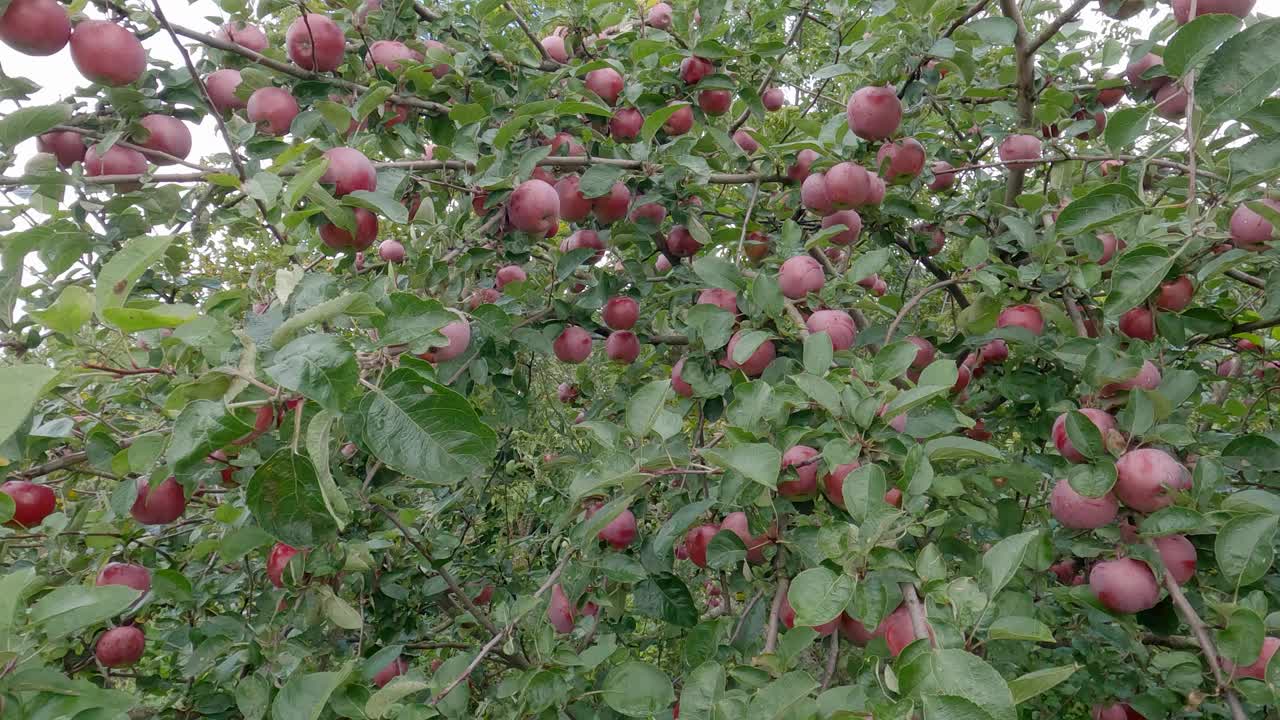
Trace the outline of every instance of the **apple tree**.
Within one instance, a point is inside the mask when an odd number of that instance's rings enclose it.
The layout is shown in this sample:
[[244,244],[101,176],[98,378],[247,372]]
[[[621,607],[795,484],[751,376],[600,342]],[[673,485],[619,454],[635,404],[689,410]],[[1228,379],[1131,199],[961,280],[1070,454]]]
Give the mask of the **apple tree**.
[[1076,720],[1279,717],[1280,580],[1273,571],[1280,514],[1280,192],[1280,23],[1251,0],[898,0],[528,3],[523,0],[220,0],[0,0],[5,57],[46,57],[75,88],[52,98],[40,73],[13,61],[0,76],[0,465],[0,713],[5,720],[554,718]]

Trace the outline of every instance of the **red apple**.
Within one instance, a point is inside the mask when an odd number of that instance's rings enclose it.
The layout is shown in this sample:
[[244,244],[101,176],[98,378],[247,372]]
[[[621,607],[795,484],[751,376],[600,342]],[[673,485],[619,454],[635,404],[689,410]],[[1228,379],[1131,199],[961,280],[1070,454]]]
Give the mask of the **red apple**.
[[1149,513],[1171,505],[1174,500],[1173,493],[1182,490],[1190,490],[1192,486],[1191,475],[1185,467],[1165,451],[1153,448],[1141,448],[1127,452],[1116,461],[1115,466],[1117,478],[1114,489],[1115,494],[1126,506],[1138,511]]
[[641,348],[638,338],[633,332],[624,330],[611,333],[606,340],[605,348],[607,357],[612,361],[622,364],[631,364],[639,355]]
[[269,42],[265,33],[257,25],[241,22],[228,22],[221,26],[215,37],[237,44],[246,49],[260,53],[268,47]]
[[136,498],[131,508],[130,513],[134,520],[143,525],[163,525],[171,523],[180,518],[185,509],[186,501],[183,487],[172,476],[160,482],[156,487],[150,488],[147,477],[138,477],[136,483]]
[[447,343],[442,347],[434,347],[419,356],[431,363],[439,363],[451,361],[463,355],[469,347],[471,339],[471,328],[468,321],[460,318],[445,325],[438,331],[447,339]]
[[37,139],[37,148],[39,152],[51,153],[56,157],[59,167],[70,168],[75,162],[84,160],[87,149],[82,135],[69,131],[53,131],[39,135]]
[[667,252],[676,257],[689,257],[697,253],[701,246],[684,225],[674,225],[668,235],[665,243]]
[[1034,164],[1030,161],[1040,160],[1042,149],[1041,140],[1033,135],[1025,134],[1013,134],[1004,138],[998,146],[998,154],[1001,161],[1012,167],[1024,167]]
[[1090,572],[1089,579],[1090,588],[1101,603],[1111,611],[1117,613],[1130,614],[1147,610],[1157,605],[1160,594],[1159,587],[1152,570],[1144,563],[1131,557],[1096,563]]
[[145,649],[145,635],[137,626],[129,625],[109,629],[100,636],[95,645],[95,657],[100,664],[109,668],[115,668],[133,666],[142,656]]
[[377,237],[378,229],[378,217],[373,213],[363,208],[353,208],[353,212],[356,226],[356,232],[354,238],[350,232],[332,223],[326,223],[320,226],[318,233],[325,245],[334,249],[353,249],[362,250],[372,246]]
[[376,169],[364,154],[352,148],[339,146],[325,151],[324,156],[328,161],[328,166],[319,181],[334,185],[333,193],[337,198],[358,190],[376,191],[377,181]]
[[801,200],[805,207],[814,213],[825,216],[834,210],[828,189],[825,173],[811,173],[802,181],[801,192]]
[[1156,113],[1163,118],[1176,121],[1182,119],[1185,115],[1189,98],[1188,94],[1180,82],[1171,82],[1160,87],[1156,92],[1154,98]]
[[560,361],[575,364],[583,362],[590,356],[592,348],[592,337],[586,330],[574,325],[567,325],[553,343],[553,349],[556,356]]
[[377,688],[382,688],[395,678],[405,673],[408,669],[408,662],[402,657],[397,657],[372,677],[372,684]]
[[624,142],[636,140],[639,136],[645,119],[643,115],[638,109],[629,107],[615,111],[609,123],[609,131],[611,136],[615,141]]
[[865,140],[881,140],[891,137],[897,130],[901,122],[903,110],[902,105],[894,89],[888,86],[868,86],[860,89],[853,93],[848,101],[846,110],[848,127],[859,137]]
[[597,535],[599,539],[606,542],[615,550],[623,550],[637,539],[637,521],[631,509],[626,509],[606,525]]
[[[1063,413],[1056,418],[1053,424],[1051,434],[1058,451],[1071,463],[1082,463],[1088,461],[1072,444],[1066,430],[1066,424],[1068,417],[1068,413]],[[1085,415],[1100,432],[1104,441],[1110,431],[1116,429],[1115,419],[1108,413],[1102,410],[1094,408],[1083,408],[1078,411]]]
[[708,115],[719,116],[728,112],[732,104],[732,95],[728,90],[720,89],[708,89],[700,92],[697,97],[698,106]]
[[[142,118],[140,124],[148,131],[145,140],[135,139],[135,144],[182,159],[188,156],[192,147],[192,136],[188,127],[184,122],[170,115],[150,114]],[[175,162],[159,156],[144,153],[151,161],[158,165],[167,165]]]
[[550,58],[556,62],[563,64],[567,63],[569,59],[569,53],[563,37],[558,35],[551,35],[541,39],[540,44]]
[[[442,42],[435,40],[428,39],[423,43],[429,53],[441,54],[452,57],[452,50]],[[439,62],[433,66],[432,71],[433,76],[438,79],[442,78],[450,72],[450,65],[446,62]]]
[[636,206],[631,212],[629,218],[631,222],[639,224],[646,223],[656,228],[662,224],[667,215],[667,209],[662,205],[655,202],[647,202]]
[[849,209],[871,204],[875,191],[874,186],[876,178],[860,165],[849,162],[841,162],[830,168],[825,175],[826,193],[833,209]]
[[1183,535],[1171,535],[1154,539],[1155,545],[1167,572],[1172,576],[1177,583],[1184,584],[1195,574],[1197,566],[1197,552],[1191,542]]
[[[819,157],[818,153],[811,149],[806,148],[799,151],[796,155],[795,161],[788,167],[787,176],[791,181],[803,183],[810,175],[812,165]],[[823,190],[825,195],[825,186]]]
[[0,17],[0,41],[21,53],[34,56],[47,56],[55,54],[67,44],[71,34],[71,26],[67,11],[55,0],[13,0]]
[[575,612],[561,585],[557,583],[552,588],[552,596],[547,609],[547,617],[552,626],[558,633],[565,634],[572,632],[575,622]]
[[1164,76],[1152,79],[1142,79],[1143,74],[1151,68],[1163,65],[1163,57],[1149,53],[1143,57],[1127,65],[1124,73],[1131,87],[1140,92],[1145,93],[1154,92],[1170,81],[1170,77]]
[[70,44],[72,60],[79,72],[87,79],[103,85],[118,87],[135,83],[146,69],[147,59],[146,52],[138,38],[130,30],[111,22],[100,20],[85,20],[76,25],[71,35]]
[[84,161],[85,175],[89,177],[108,175],[136,175],[146,173],[148,165],[145,156],[135,150],[118,145],[114,145],[104,154],[99,154],[96,144],[87,150]]
[[559,200],[559,217],[570,222],[579,222],[585,219],[591,212],[593,201],[584,197],[580,190],[580,177],[576,174],[568,174],[557,181],[554,186]]
[[594,230],[586,229],[580,229],[561,242],[559,249],[562,254],[566,254],[576,250],[586,248],[593,249],[597,251],[594,255],[588,258],[587,262],[592,263],[599,262],[603,257],[605,245]]
[[14,515],[8,524],[21,528],[31,528],[40,524],[44,519],[55,511],[56,503],[56,496],[53,490],[46,486],[26,481],[14,480],[0,484],[0,493],[6,494],[13,500],[15,507]]
[[284,543],[277,542],[269,553],[266,566],[268,579],[275,588],[282,588],[284,584],[283,574],[292,558],[298,554],[299,550]]
[[625,217],[630,203],[631,193],[625,183],[617,181],[612,186],[608,194],[592,199],[592,208],[593,214],[598,223],[607,225],[615,222]]
[[774,87],[768,89],[760,96],[762,104],[766,111],[772,112],[780,110],[785,104],[785,97],[782,89]]
[[692,129],[694,118],[691,107],[687,104],[684,104],[667,119],[663,126],[664,131],[671,136],[677,136],[682,135],[688,132]]
[[509,265],[503,267],[498,270],[495,276],[495,284],[497,289],[501,290],[507,285],[514,282],[523,282],[527,280],[527,274],[521,266],[517,265]]
[[748,129],[740,129],[733,134],[732,138],[742,151],[749,155],[753,154],[760,149],[760,143],[748,132]]
[[[1184,25],[1195,17],[1210,14],[1230,14],[1242,19],[1248,16],[1256,4],[1256,0],[1194,0],[1171,0],[1176,22],[1180,25]],[[1191,14],[1191,7],[1195,6],[1195,16]]]
[[876,164],[884,178],[891,182],[911,179],[916,177],[922,172],[925,161],[925,149],[918,141],[912,138],[906,138],[898,141],[883,144],[876,155]]
[[217,111],[224,113],[228,111],[247,107],[247,102],[237,97],[236,91],[242,80],[240,72],[234,69],[221,69],[212,73],[203,80],[209,95],[210,100]]
[[715,65],[709,60],[696,56],[690,56],[681,61],[679,73],[681,78],[687,85],[695,85],[700,82],[703,78],[715,72]]
[[778,495],[791,500],[808,500],[813,498],[817,491],[817,476],[819,464],[816,460],[820,454],[814,448],[802,445],[791,446],[782,456],[781,467],[783,477],[791,477],[792,473],[787,469],[794,467],[795,479],[780,481],[777,487]]
[[299,106],[291,93],[284,89],[268,86],[254,91],[247,103],[247,116],[250,121],[256,123],[261,131],[278,136],[287,134],[295,117],[299,112]]
[[308,13],[292,21],[286,33],[286,47],[289,58],[296,64],[304,69],[319,72],[331,72],[342,64],[345,52],[345,36],[340,27],[326,16],[315,13]]
[[1162,309],[1174,312],[1179,312],[1184,309],[1190,304],[1194,291],[1194,285],[1189,275],[1182,275],[1172,281],[1161,283],[1156,305]]
[[910,367],[921,370],[929,366],[935,360],[936,350],[932,343],[926,339],[918,336],[913,335],[906,338],[907,341],[916,346],[917,350],[914,358]]
[[406,256],[406,250],[402,243],[394,239],[388,239],[380,243],[378,249],[378,256],[384,261],[390,263],[398,263],[403,262]]
[[665,2],[659,2],[649,8],[646,18],[646,23],[650,26],[658,29],[669,30],[672,25],[673,7]]
[[674,392],[683,397],[692,397],[693,393],[693,389],[691,385],[685,382],[682,377],[682,372],[684,365],[685,359],[681,358],[672,368],[671,383]]
[[598,96],[611,106],[615,104],[624,87],[624,77],[616,70],[607,67],[594,70],[587,73],[584,81],[586,88]]
[[1044,327],[1044,320],[1038,307],[1034,305],[1024,304],[1005,308],[999,315],[997,321],[997,328],[1021,327],[1036,335],[1042,334]]
[[685,536],[685,548],[691,562],[701,568],[707,568],[707,553],[708,545],[719,529],[716,525],[704,524],[690,529]]
[[806,321],[806,327],[810,333],[827,332],[834,350],[846,350],[852,347],[856,334],[856,327],[852,318],[848,313],[838,310],[823,309],[813,312]]
[[726,355],[721,364],[730,369],[739,369],[749,377],[758,377],[772,363],[776,356],[776,349],[772,340],[765,340],[743,363],[738,363],[733,360],[734,351],[742,336],[742,331],[738,331],[730,339],[726,349]]
[[1118,503],[1111,491],[1100,497],[1090,497],[1079,494],[1070,485],[1067,479],[1060,479],[1055,483],[1050,500],[1050,510],[1054,518],[1065,527],[1073,529],[1094,529],[1107,526],[1115,520],[1118,512]]
[[714,305],[734,315],[738,315],[737,300],[737,294],[731,290],[719,288],[709,288],[701,291],[696,300],[696,304],[707,304]]
[[1144,361],[1143,365],[1134,377],[1115,383],[1107,385],[1100,389],[1099,394],[1106,398],[1129,390],[1136,387],[1151,390],[1158,388],[1162,379],[1159,370],[1149,361]]
[[104,566],[97,575],[95,582],[96,586],[119,585],[130,587],[141,592],[147,592],[151,587],[151,574],[149,569],[141,565],[113,562]]
[[778,283],[784,296],[793,300],[804,298],[807,294],[821,290],[825,283],[825,276],[823,268],[818,262],[808,255],[796,255],[783,262],[778,273]]
[[835,211],[823,218],[821,222],[821,228],[826,228],[838,225],[844,225],[847,229],[836,234],[829,239],[833,244],[843,246],[852,244],[857,240],[862,228],[862,220],[857,211],[851,209]]
[[1280,648],[1280,638],[1268,636],[1263,638],[1262,647],[1257,659],[1249,665],[1241,667],[1236,665],[1226,658],[1221,658],[1223,668],[1234,677],[1247,677],[1259,680],[1265,680],[1267,667],[1273,657]]
[[559,195],[553,186],[540,180],[527,180],[516,187],[509,197],[507,204],[507,218],[517,230],[539,236],[547,236],[558,227],[560,210]]
[[952,164],[944,160],[940,160],[932,163],[931,168],[934,178],[929,182],[928,187],[931,191],[938,192],[949,189],[955,184],[957,177]]
[[[1246,204],[1240,204],[1231,215],[1229,227],[1231,239],[1236,248],[1251,251],[1262,251],[1268,248],[1267,244],[1275,237],[1275,229],[1267,218],[1251,209]],[[1264,199],[1260,202],[1276,212],[1280,212],[1280,201],[1269,199]]]
[[1131,338],[1149,341],[1154,341],[1156,334],[1155,314],[1146,307],[1136,307],[1121,315],[1117,325],[1121,333]]

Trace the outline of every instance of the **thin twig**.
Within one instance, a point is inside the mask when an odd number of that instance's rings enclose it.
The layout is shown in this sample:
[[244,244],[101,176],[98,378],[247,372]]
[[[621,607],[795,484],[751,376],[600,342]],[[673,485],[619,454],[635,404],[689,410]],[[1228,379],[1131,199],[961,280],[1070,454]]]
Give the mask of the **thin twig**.
[[748,229],[751,218],[758,196],[760,183],[758,181],[753,184],[751,193],[744,218],[742,222],[742,227],[736,254],[736,260],[739,265],[742,263],[745,241],[748,234]]
[[916,639],[927,639],[932,647],[936,647],[936,643],[929,629],[924,610],[915,585],[911,583],[903,582],[901,586],[914,634]]
[[830,686],[834,678],[838,666],[839,650],[839,631],[831,633],[829,640],[829,645],[823,677],[819,690],[821,692],[827,690]]
[[1066,9],[1047,26],[1035,39],[1030,42],[1027,49],[1029,53],[1034,53],[1047,42],[1064,26],[1074,20],[1081,10],[1090,4],[1093,0],[1078,0]]
[[[799,14],[790,34],[785,41],[783,51],[773,59],[765,76],[758,87],[757,95],[762,95],[767,89],[775,76],[783,55],[794,45],[799,36],[807,17],[810,2],[806,2]],[[727,133],[731,135],[739,129],[750,116],[750,110],[746,109],[738,116],[731,125]]]
[[517,24],[523,33],[534,46],[544,62],[552,62],[552,59],[547,51],[540,41],[532,31],[524,19],[509,2],[503,2],[503,7],[514,17]]
[[890,344],[898,327],[907,314],[926,296],[933,291],[946,288],[966,281],[961,278],[956,277],[937,282],[924,288],[906,302],[896,315],[886,332],[884,340],[885,345]]

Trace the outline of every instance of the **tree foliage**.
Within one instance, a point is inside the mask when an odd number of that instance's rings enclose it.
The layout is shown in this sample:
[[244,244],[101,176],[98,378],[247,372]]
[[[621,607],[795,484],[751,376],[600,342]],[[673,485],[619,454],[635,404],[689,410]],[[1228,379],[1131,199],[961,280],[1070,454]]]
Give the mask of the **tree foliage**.
[[[22,53],[59,56],[85,80],[54,105],[30,102],[42,81],[15,65],[0,79],[3,241],[0,248],[0,451],[8,475],[0,501],[0,713],[11,718],[685,718],[1069,719],[1260,718],[1277,707],[1280,590],[1273,568],[1280,511],[1280,441],[1272,405],[1280,374],[1279,202],[1267,196],[1280,168],[1280,21],[1249,15],[1253,2],[834,2],[561,3],[368,1],[219,3],[226,16],[193,29],[174,22],[174,2],[0,0],[0,37]],[[212,117],[220,152],[190,160],[190,127]],[[1148,20],[1149,37],[1099,14]],[[18,148],[38,142],[39,155],[17,168]],[[180,64],[156,58],[159,46],[182,49]]]

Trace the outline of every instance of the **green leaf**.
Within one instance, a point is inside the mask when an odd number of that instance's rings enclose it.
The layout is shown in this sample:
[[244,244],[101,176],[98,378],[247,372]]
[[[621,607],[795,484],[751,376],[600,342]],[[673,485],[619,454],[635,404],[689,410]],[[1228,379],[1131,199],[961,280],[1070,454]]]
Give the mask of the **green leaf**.
[[885,473],[878,465],[869,463],[856,468],[845,477],[842,487],[842,497],[846,509],[856,522],[862,522],[871,514],[873,509],[885,505],[884,496],[887,484]]
[[1105,451],[1104,438],[1099,430],[1087,416],[1078,411],[1072,411],[1067,414],[1065,426],[1067,436],[1074,448],[1088,460],[1097,460]]
[[1102,497],[1112,490],[1117,478],[1113,462],[1102,462],[1098,464],[1084,464],[1074,465],[1068,472],[1067,478],[1071,488],[1081,495],[1092,498]]
[[390,711],[400,700],[431,687],[425,680],[411,678],[403,675],[392,679],[389,683],[371,695],[365,706],[365,714],[372,720],[379,720],[387,716]]
[[986,443],[964,437],[952,436],[945,436],[931,440],[925,444],[925,453],[931,461],[943,460],[974,459],[1004,460],[1004,455],[1000,450]]
[[339,412],[354,394],[359,377],[359,369],[354,350],[347,342],[333,335],[321,334],[308,334],[290,342],[275,355],[275,362],[264,371],[278,385],[301,394],[327,410]]
[[688,107],[690,104],[686,102],[677,102],[663,107],[651,113],[646,117],[641,129],[641,137],[647,142],[652,140],[658,131],[673,114],[684,107]]
[[0,397],[4,398],[4,410],[0,412],[0,442],[7,440],[20,428],[43,393],[45,388],[59,373],[55,370],[44,366],[28,364],[21,364],[0,367]]
[[21,142],[51,130],[54,126],[66,123],[72,117],[72,106],[65,104],[53,104],[55,105],[34,106],[8,110],[0,120],[0,147],[15,148]]
[[95,298],[97,311],[101,317],[104,309],[123,306],[137,280],[149,268],[159,260],[173,240],[173,236],[139,236],[128,242],[103,265],[96,280]]
[[1104,313],[1108,319],[1113,319],[1144,302],[1166,277],[1174,261],[1166,248],[1151,244],[1141,244],[1126,251],[1115,261],[1112,276],[1111,288],[1104,305]]
[[715,705],[725,696],[726,676],[723,667],[713,661],[707,661],[692,670],[682,686],[679,700],[681,716],[684,720],[715,720]]
[[732,362],[740,364],[746,362],[762,344],[770,339],[770,333],[758,330],[752,330],[742,335],[734,347],[732,355]]
[[1068,679],[1078,670],[1080,666],[1072,665],[1040,669],[1023,675],[1009,682],[1008,686],[1012,694],[1015,703],[1020,704],[1055,687]]
[[988,629],[988,635],[991,640],[1014,640],[1050,643],[1054,642],[1051,630],[1046,624],[1034,618],[1022,616],[1004,616],[996,619]]
[[0,524],[8,523],[13,517],[16,511],[16,504],[13,498],[9,495],[4,493],[0,493]]
[[1168,42],[1162,55],[1165,68],[1171,77],[1180,78],[1189,70],[1193,69],[1209,56],[1221,44],[1235,35],[1240,30],[1241,20],[1233,15],[1221,13],[1210,13],[1197,17],[1181,27]]
[[286,345],[305,328],[316,323],[326,322],[340,315],[381,315],[381,311],[377,309],[367,295],[361,292],[343,294],[338,297],[318,304],[292,317],[277,328],[271,335],[271,345],[278,350]]
[[873,380],[880,382],[891,380],[902,376],[910,367],[916,356],[918,349],[914,344],[905,340],[900,340],[882,348],[877,352],[873,362]]
[[235,440],[251,432],[253,427],[239,419],[220,402],[209,400],[195,400],[184,407],[174,423],[168,447],[168,459],[171,468],[180,475],[196,465],[203,464],[210,453],[231,444]]
[[602,684],[601,690],[605,703],[615,711],[625,716],[647,718],[670,707],[675,700],[675,696],[671,681],[660,669],[647,663],[633,661],[623,663],[611,669]]
[[1152,110],[1152,106],[1145,104],[1135,107],[1122,108],[1113,112],[1109,118],[1104,132],[1104,136],[1107,146],[1113,150],[1121,150],[1130,146],[1147,132],[1149,120]]
[[328,168],[328,158],[323,156],[304,166],[291,180],[285,190],[282,201],[282,207],[286,212],[292,210],[308,193],[316,184]]
[[1071,202],[1060,212],[1056,225],[1059,235],[1068,236],[1086,232],[1109,224],[1141,207],[1141,202],[1135,191],[1129,187],[1118,183],[1103,185],[1086,195]]
[[737,267],[724,259],[710,256],[703,256],[693,260],[692,267],[693,271],[708,287],[739,291],[743,285],[743,278]]
[[587,199],[602,197],[609,194],[615,183],[621,180],[627,174],[623,168],[617,166],[600,164],[591,166],[582,174],[579,184],[580,193]]
[[799,717],[803,715],[792,715],[792,710],[818,688],[818,683],[808,674],[802,671],[795,671],[786,674],[759,689],[755,694],[748,710],[736,717],[752,720],[788,720],[793,717]]
[[1006,538],[995,544],[983,557],[981,577],[984,589],[990,598],[994,598],[1014,577],[1031,545],[1039,538],[1040,532],[1034,529]]
[[358,207],[373,211],[381,215],[392,222],[398,224],[406,224],[409,220],[407,207],[401,200],[386,194],[362,190],[356,190],[342,197],[342,204],[351,207]]
[[824,331],[809,335],[804,341],[803,352],[803,362],[806,372],[810,373],[815,376],[822,376],[830,369],[833,359],[833,345],[829,335]]
[[44,310],[31,310],[30,315],[38,321],[51,329],[68,336],[75,335],[92,316],[94,307],[94,299],[85,288],[77,285],[69,285],[63,289],[54,303]]
[[[24,596],[27,589],[36,578],[35,567],[27,567],[12,571],[0,576],[0,640],[5,640],[5,634],[14,626],[17,609]],[[7,646],[0,642],[0,646]]]
[[635,585],[633,593],[634,610],[637,614],[655,619],[681,627],[693,627],[697,624],[698,612],[688,588],[680,578],[670,573],[656,573]]
[[676,510],[671,516],[659,529],[652,541],[653,552],[660,559],[667,561],[672,557],[672,551],[675,545],[687,532],[715,503],[711,500],[705,500],[685,505]]
[[235,694],[236,706],[245,720],[263,720],[269,706],[271,688],[265,679],[257,674],[238,679],[235,685]]
[[1222,573],[1238,587],[1251,584],[1264,577],[1274,562],[1275,553],[1273,543],[1280,517],[1270,514],[1260,515],[1246,515],[1235,518],[1222,527],[1215,540],[1215,554]]
[[323,409],[311,421],[306,432],[305,441],[306,450],[316,472],[318,483],[326,509],[336,524],[338,531],[342,531],[350,517],[350,508],[332,476],[330,468],[330,428],[334,420],[340,419],[336,414]]
[[103,309],[101,313],[103,320],[127,333],[163,328],[175,328],[199,318],[198,311],[192,306],[181,303],[170,304],[153,301],[142,301],[132,300],[124,307],[112,307]]
[[47,637],[53,640],[104,622],[122,613],[142,595],[138,590],[122,585],[88,586],[75,584],[57,588],[37,601],[29,612],[28,619],[32,625],[40,626]]
[[1196,79],[1195,100],[1204,113],[1204,122],[1213,128],[1229,119],[1236,118],[1257,107],[1280,87],[1280,19],[1271,19],[1258,22],[1226,40],[1211,56]]
[[1003,17],[989,17],[972,21],[962,26],[965,30],[973,32],[987,44],[998,46],[1011,46],[1017,31],[1016,24],[1010,19]]
[[1005,680],[991,665],[974,655],[959,649],[940,649],[919,658],[921,675],[913,679],[915,685],[904,687],[904,692],[919,692],[927,702],[932,697],[943,696],[959,698],[979,708],[985,715],[959,715],[937,714],[925,715],[930,718],[949,718],[988,717],[992,720],[1017,720],[1018,715],[1014,705],[1013,696]]
[[1266,634],[1263,619],[1253,610],[1246,608],[1239,608],[1230,613],[1226,628],[1218,634],[1218,647],[1220,652],[1235,663],[1242,665],[1250,665],[1259,657],[1263,650],[1263,639]]
[[246,492],[246,504],[260,526],[278,540],[298,548],[312,548],[335,536],[337,528],[325,505],[314,466],[305,456],[295,454],[286,446],[279,450],[257,468],[249,482]]
[[335,672],[304,673],[299,669],[295,670],[280,690],[272,704],[272,720],[318,720],[328,704],[330,696],[347,680],[354,666],[355,661],[351,661]]
[[878,272],[886,266],[891,256],[889,248],[878,248],[868,252],[862,253],[851,263],[846,279],[850,282],[854,283],[872,276]]
[[379,332],[379,342],[385,347],[396,345],[408,345],[409,352],[419,354],[426,352],[431,346],[441,343],[446,339],[439,330],[460,317],[435,300],[422,298],[412,293],[396,292],[383,301],[385,316],[375,319],[374,323]]
[[781,463],[781,454],[778,449],[768,444],[744,444],[728,448],[711,449],[704,451],[705,458],[716,466],[735,471],[747,478],[772,490],[776,489]]
[[720,530],[712,538],[708,545],[707,552],[707,565],[713,570],[731,570],[743,562],[747,555],[747,548],[745,542],[731,530]]
[[321,607],[328,619],[337,627],[347,630],[358,630],[364,625],[360,613],[342,598],[338,597],[328,585],[321,584],[317,588],[320,598]]
[[646,437],[652,429],[667,399],[672,393],[670,381],[665,379],[649,382],[634,393],[627,404],[626,413],[626,425],[630,433],[639,440]]
[[465,397],[442,385],[426,380],[411,369],[402,368],[391,373],[379,390],[366,393],[360,405],[360,414],[363,418],[363,435],[370,451],[390,468],[431,484],[452,485],[481,471],[493,459],[497,449],[496,433],[482,421]]
[[804,570],[794,578],[788,590],[787,598],[795,612],[795,622],[797,626],[814,627],[830,621],[838,617],[852,599],[855,585],[853,578],[843,573],[837,573],[824,565]]

